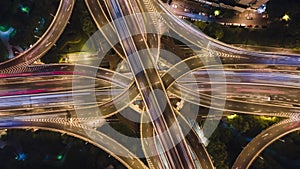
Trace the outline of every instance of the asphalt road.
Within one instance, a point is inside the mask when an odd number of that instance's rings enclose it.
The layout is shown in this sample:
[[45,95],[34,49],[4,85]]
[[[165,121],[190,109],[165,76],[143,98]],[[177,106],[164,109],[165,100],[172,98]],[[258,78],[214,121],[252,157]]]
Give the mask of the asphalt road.
[[[57,124],[63,124],[59,131],[66,131],[71,135],[78,134],[79,138],[86,139],[77,132],[88,127],[90,134],[100,134],[90,130],[88,126],[78,125],[74,123],[71,128],[77,128],[72,130],[65,126],[71,122],[62,119],[62,110],[67,111],[73,110],[73,107],[60,107],[59,102],[69,104],[68,99],[74,96],[63,90],[70,90],[70,75],[91,77],[95,82],[99,78],[99,86],[105,88],[111,83],[125,91],[117,94],[113,100],[103,98],[109,94],[107,90],[102,88],[100,94],[104,102],[94,103],[78,107],[84,111],[78,116],[100,117],[105,118],[117,113],[135,100],[140,93],[148,111],[149,115],[152,120],[153,130],[142,130],[147,135],[164,133],[172,123],[176,124],[175,129],[161,137],[159,141],[153,141],[151,148],[158,150],[160,146],[165,153],[150,160],[156,165],[160,165],[166,161],[166,166],[173,168],[196,168],[197,164],[192,159],[192,150],[197,155],[198,161],[203,168],[212,168],[211,160],[195,131],[191,130],[186,139],[182,134],[182,130],[188,130],[192,129],[184,120],[179,125],[180,118],[174,111],[170,103],[167,91],[176,96],[192,103],[216,109],[260,115],[267,113],[274,116],[289,117],[289,121],[285,121],[274,127],[269,128],[255,139],[253,145],[257,142],[263,142],[260,148],[249,144],[249,148],[245,148],[237,160],[235,166],[245,168],[249,165],[262,149],[280,136],[299,128],[297,116],[299,109],[295,104],[299,103],[298,95],[292,94],[298,92],[299,76],[297,72],[300,61],[299,55],[247,51],[239,48],[233,47],[210,38],[193,28],[185,22],[173,16],[160,1],[148,0],[141,2],[133,1],[103,1],[102,4],[94,0],[86,2],[98,27],[105,25],[110,21],[129,14],[135,14],[135,10],[158,12],[165,13],[168,17],[164,18],[169,29],[184,38],[198,49],[198,56],[189,57],[173,66],[161,76],[150,53],[145,52],[141,54],[135,53],[142,49],[148,49],[147,38],[142,35],[132,38],[127,36],[129,32],[127,23],[118,22],[110,28],[116,33],[106,35],[106,39],[120,38],[122,48],[118,50],[120,56],[127,60],[134,75],[134,81],[121,74],[111,71],[88,66],[83,69],[76,69],[71,65],[48,65],[27,67],[52,47],[67,23],[62,21],[69,19],[75,0],[65,0],[61,3],[53,22],[40,40],[31,48],[14,59],[7,62],[1,63],[1,81],[0,85],[9,91],[1,90],[2,104],[6,106],[18,106],[27,104],[26,99],[18,96],[35,97],[36,104],[41,104],[41,109],[45,106],[51,107],[50,103],[56,105],[59,109],[50,109],[46,112],[32,109],[28,112],[14,113],[0,112],[3,117],[1,127],[31,127],[36,125],[41,128],[51,128],[55,129]],[[197,92],[188,89],[189,79],[182,80],[183,85],[174,82],[181,77],[198,69],[208,69],[220,66],[238,69],[244,66],[254,71],[258,65],[267,67],[266,72],[260,73],[260,78],[251,76],[253,72],[220,72],[219,84],[226,85],[226,77],[230,82],[227,87],[228,96],[224,97],[222,91],[216,97],[209,94],[214,90],[220,92],[219,88],[209,89],[214,82],[203,84],[203,81],[208,80],[207,74],[196,76],[196,85],[202,85],[202,89]],[[134,19],[130,20],[131,28],[134,32],[143,32],[144,27],[138,15]],[[127,159],[116,156],[126,166],[132,166],[139,160],[134,157]],[[127,153],[117,142],[112,148],[107,145],[99,147],[109,151],[107,147]],[[65,80],[63,85],[59,85],[49,82],[50,79],[59,82]],[[91,113],[98,106],[102,113],[95,114]],[[273,101],[264,100],[264,97],[258,99],[254,96],[265,96]],[[200,102],[194,102],[198,96],[202,96]],[[28,121],[26,123],[15,116],[25,115],[20,118]],[[168,145],[173,145],[175,149],[167,150]],[[11,104],[5,103],[8,99],[13,99]],[[107,7],[109,16],[104,10],[103,5]],[[23,82],[18,81],[17,77],[23,77]],[[26,84],[32,84],[32,88],[26,88]],[[143,164],[139,163],[140,168],[146,168]],[[236,87],[243,84],[244,89]],[[186,97],[182,97],[180,91],[182,91]],[[188,149],[188,145],[192,146],[193,150]],[[219,61],[211,61],[219,57]],[[89,88],[82,84],[81,88]],[[273,93],[267,97],[266,93]],[[40,94],[35,96],[34,91]],[[225,105],[219,104],[225,101]],[[39,118],[33,118],[35,114]],[[197,154],[195,149],[200,150]],[[18,91],[13,90],[19,87]],[[163,107],[161,103],[166,103]],[[26,73],[17,73],[21,71]],[[175,144],[178,140],[179,144]]]
[[20,72],[26,68],[29,65],[44,55],[56,42],[64,30],[67,24],[72,12],[75,2],[75,0],[61,0],[59,7],[54,18],[52,22],[46,31],[38,41],[30,48],[24,52],[10,60],[0,63],[0,73],[13,73]]

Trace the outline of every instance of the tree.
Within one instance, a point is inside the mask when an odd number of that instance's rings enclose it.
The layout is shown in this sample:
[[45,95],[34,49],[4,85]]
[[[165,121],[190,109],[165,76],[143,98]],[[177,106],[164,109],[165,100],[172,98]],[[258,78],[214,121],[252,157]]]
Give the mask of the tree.
[[221,39],[224,35],[224,33],[222,29],[219,29],[215,30],[215,35],[216,39]]
[[209,23],[204,31],[207,34],[212,37],[217,39],[221,39],[224,35],[223,29],[222,28],[220,24],[214,22],[210,22],[212,23]]
[[204,31],[204,30],[207,26],[207,23],[202,21],[195,21],[194,24],[196,26],[201,30]]

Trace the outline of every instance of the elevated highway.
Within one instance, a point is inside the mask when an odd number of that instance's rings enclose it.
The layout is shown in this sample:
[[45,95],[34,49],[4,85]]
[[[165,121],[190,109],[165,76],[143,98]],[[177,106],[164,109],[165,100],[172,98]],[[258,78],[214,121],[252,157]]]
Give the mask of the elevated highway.
[[[24,129],[30,128],[48,130],[65,134],[81,139],[96,146],[105,151],[122,163],[125,167],[130,168],[147,169],[148,167],[137,157],[130,151],[119,143],[109,137],[103,133],[93,128],[91,128],[80,123],[72,122],[67,117],[66,113],[62,113],[58,114],[52,114],[50,118],[46,116],[41,117],[37,116],[38,117],[32,116],[22,116],[10,118],[2,119],[0,121],[0,129],[15,129],[13,128]],[[114,152],[119,152],[119,154],[115,154]]]
[[[130,79],[128,79],[125,77],[121,75],[118,75],[121,77],[119,78],[110,79],[111,76],[108,74],[104,73],[99,70],[99,76],[97,76],[101,79],[104,79],[112,82],[113,80],[114,82],[114,83],[123,89],[124,88],[126,88],[126,85],[130,84]],[[68,73],[66,72],[72,72],[70,67],[72,67],[72,65],[68,65],[62,66],[63,68],[63,70],[60,69],[62,68],[59,68],[59,65],[50,65],[46,66],[41,66],[40,68],[36,68],[40,66],[35,66],[31,67],[31,70],[39,70],[36,72],[40,75],[43,73],[38,71],[43,70],[54,70],[57,68],[62,71],[61,72],[59,74],[63,77],[62,75],[68,76]],[[194,95],[194,93],[189,93],[189,91],[187,90],[182,90],[180,91],[185,91],[189,97]],[[36,73],[28,74],[25,73],[25,75],[29,75],[34,77],[38,77],[40,76],[34,75]],[[118,82],[118,81],[123,78],[128,80],[122,80],[125,84]],[[266,115],[264,110],[263,112],[258,113],[258,115]],[[180,82],[185,83],[189,81],[188,79],[184,79],[184,80]],[[283,117],[289,117],[293,114],[288,114],[288,113]],[[173,82],[167,80],[165,81],[168,81],[168,84],[173,84]],[[108,73],[109,72],[111,72],[108,70],[101,70]],[[209,90],[209,84],[207,87],[205,87],[203,88]],[[16,77],[20,77],[21,76],[20,74],[16,74]],[[236,109],[236,111],[240,112],[242,110],[240,109]],[[54,75],[52,74],[49,75],[49,77],[54,76],[55,74],[54,72]],[[12,76],[11,74],[8,79],[10,79],[11,81]],[[173,85],[176,87],[176,85],[182,85],[180,84],[181,83]],[[79,73],[83,76],[84,74],[83,72]],[[46,76],[49,73],[45,72],[44,72]],[[198,71],[198,74],[201,74],[201,71]],[[127,101],[126,105],[128,106],[129,103]],[[280,114],[276,114],[274,115],[281,116]],[[164,78],[161,79],[165,79],[165,76],[161,76]],[[246,113],[248,114],[249,113],[249,109]],[[268,74],[266,74],[266,79],[268,76]],[[236,103],[235,103],[234,105],[240,105]],[[264,106],[262,106],[262,108],[267,108]],[[251,105],[252,104],[247,104],[247,106]],[[42,83],[44,83],[44,80],[42,80]],[[10,82],[13,83],[16,81],[14,81]],[[211,104],[210,101],[207,103]],[[177,79],[174,79],[174,83],[175,81]],[[195,143],[191,144],[194,145],[195,145]],[[95,69],[97,68],[93,68],[91,69]],[[0,80],[4,80],[6,79],[2,79]],[[45,96],[47,97],[47,93]],[[66,67],[71,66],[68,68]],[[210,95],[205,94],[208,96]],[[35,83],[35,81],[32,82]],[[21,83],[19,82],[17,82],[17,83]],[[49,68],[52,67],[54,68]],[[59,78],[58,81],[60,80]]]
[[270,127],[262,132],[253,139],[242,151],[239,155],[234,164],[231,169],[240,169],[249,168],[252,163],[255,159],[264,149],[275,141],[284,136],[292,132],[296,131],[300,129],[300,119],[296,117],[296,118],[287,119],[280,122]]
[[[237,112],[246,114],[269,115],[290,118],[266,130],[255,138],[242,152],[232,168],[247,168],[259,153],[272,142],[281,136],[299,129],[299,96],[292,93],[299,93],[299,71],[300,55],[279,54],[248,51],[225,44],[208,37],[185,22],[177,18],[168,10],[168,6],[157,0],[131,1],[107,0],[101,2],[94,0],[86,1],[87,6],[97,26],[102,32],[111,45],[129,66],[131,71],[135,76],[131,77],[106,69],[81,65],[76,65],[76,69],[71,65],[58,65],[28,66],[50,49],[62,32],[67,23],[74,5],[75,0],[62,0],[56,15],[52,23],[41,39],[30,49],[10,61],[0,64],[0,87],[8,91],[0,90],[0,112],[1,116],[0,127],[5,128],[27,128],[34,127],[56,131],[64,132],[88,141],[110,153],[119,160],[127,167],[133,168],[147,168],[138,158],[115,141],[93,129],[78,123],[71,124],[64,116],[66,112],[81,109],[75,118],[79,119],[87,116],[101,119],[111,117],[127,107],[136,100],[142,100],[148,113],[141,113],[141,122],[151,119],[151,123],[146,124],[140,123],[141,137],[149,168],[198,168],[213,168],[213,164],[198,135],[184,117],[173,108],[170,102],[172,96],[197,105],[228,112]],[[160,46],[161,41],[145,34],[147,29],[160,29],[160,34],[173,32],[184,38],[189,47],[195,52],[187,54],[178,64],[164,59],[165,65],[171,65],[167,71],[158,70],[155,56],[149,51],[149,47]],[[119,22],[109,25],[110,30],[100,29],[110,22],[130,15],[135,17],[125,22]],[[171,124],[176,124],[175,129],[156,140],[143,139],[161,134],[169,128]],[[141,17],[136,11],[143,12],[151,12],[151,21]],[[83,93],[97,98],[83,103]],[[91,79],[85,85],[76,86],[82,79]],[[125,157],[116,155],[113,151],[120,151],[129,156]],[[121,45],[114,47],[114,38],[120,39]],[[193,91],[188,88],[192,85],[200,86],[199,90]],[[83,130],[94,136],[92,141],[84,134]],[[197,81],[192,81],[184,75],[194,75]],[[153,22],[153,27],[144,27],[145,22]],[[95,92],[88,89],[94,81]],[[139,35],[132,38],[130,30]],[[20,101],[24,97],[30,98],[28,102]],[[24,111],[24,105],[30,107],[29,112]],[[108,141],[114,143],[113,147],[107,146]],[[181,132],[185,131],[189,132],[185,138]],[[110,92],[110,88],[116,88],[115,93]],[[175,147],[168,151],[169,144]],[[159,103],[166,103],[166,107],[162,107]],[[162,23],[168,28],[163,30]],[[258,73],[256,68],[263,68]],[[8,100],[16,103],[7,104]],[[212,82],[210,76],[216,77]],[[74,96],[78,102],[73,103]],[[155,155],[151,156],[152,148]],[[37,107],[31,107],[33,102]],[[240,84],[245,88],[238,88]],[[102,142],[104,137],[107,143]],[[59,98],[54,101],[54,96]],[[95,108],[100,110],[95,112]]]
[[0,73],[13,73],[22,72],[28,66],[41,57],[54,45],[64,30],[72,13],[72,10],[74,6],[75,2],[75,0],[60,0],[60,3],[58,9],[54,18],[52,22],[48,28],[39,40],[31,47],[27,50],[19,55],[7,61],[0,63]]

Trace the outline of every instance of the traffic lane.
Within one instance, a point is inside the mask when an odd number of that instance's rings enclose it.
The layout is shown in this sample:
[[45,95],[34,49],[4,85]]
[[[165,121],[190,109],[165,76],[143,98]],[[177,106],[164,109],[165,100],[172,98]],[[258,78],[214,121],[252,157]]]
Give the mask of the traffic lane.
[[281,137],[287,134],[300,129],[300,124],[299,119],[289,119],[282,121],[275,125],[270,127],[262,132],[253,139],[242,151],[239,155],[232,167],[234,169],[240,169],[249,168],[252,163],[259,154],[269,145]]
[[[6,96],[14,96],[28,94],[34,94],[52,92],[79,90],[86,90],[109,89],[118,89],[119,87],[101,79],[91,79],[83,77],[79,77],[75,79],[74,80],[72,76],[59,76],[57,77],[51,78],[47,80],[46,81],[47,77],[41,79],[41,78],[35,79],[37,78],[24,78],[25,81],[24,81],[20,84],[17,83],[8,85],[5,84],[4,87],[1,88],[0,93],[0,98]],[[76,85],[76,84],[80,84],[81,85]]]
[[223,98],[219,98],[208,95],[207,95],[200,93],[196,93],[187,89],[182,86],[181,85],[180,89],[173,87],[169,89],[170,93],[171,93],[177,97],[194,104],[218,110],[225,111],[242,113],[258,115],[270,115],[282,117],[290,117],[290,116],[298,113],[299,111],[299,107],[285,106],[279,105],[275,105],[260,103],[246,102],[235,100],[226,99],[224,95]]
[[[125,166],[129,168],[135,168],[144,169],[149,168],[141,161],[131,152],[119,143],[112,139],[106,135],[94,129],[74,123],[70,124],[71,123],[65,119],[69,118],[54,118],[48,119],[46,115],[44,118],[42,117],[35,119],[29,119],[24,121],[11,119],[6,121],[0,121],[0,128],[26,128],[24,129],[31,128],[44,129],[52,131],[70,135],[86,141],[96,146],[105,151],[114,157],[118,160]],[[115,152],[122,154],[123,155],[117,155]]]
[[25,69],[25,67],[32,63],[37,59],[40,57],[53,46],[63,31],[67,24],[67,22],[61,22],[63,21],[67,21],[72,13],[72,9],[74,5],[75,1],[73,0],[61,0],[59,7],[56,13],[55,17],[49,27],[40,39],[29,49],[25,51],[25,52],[14,58],[5,62],[0,63],[1,66],[0,71],[2,73],[13,73],[19,71],[23,71],[20,69]]
[[[179,157],[183,154],[188,155],[186,152],[187,148],[185,144],[182,144],[181,142],[175,146],[177,148],[173,149],[173,147],[171,150],[167,151],[166,152],[168,158],[169,163],[174,167],[190,167],[194,166],[194,165],[190,158],[183,157]],[[153,119],[153,115],[154,115],[160,112],[159,110],[159,106],[156,99],[149,99],[149,97],[147,97],[149,90],[141,90],[142,95],[144,100],[147,105],[150,115]],[[140,64],[141,68],[143,64],[139,63],[139,61],[131,60],[131,58],[128,58],[129,62],[134,73],[139,73],[141,78],[136,77],[138,85],[142,88],[146,89],[145,86],[149,86],[147,82],[143,84],[140,80],[146,80],[146,78],[150,76],[146,74],[146,77],[144,73],[142,77],[140,72],[134,70],[133,66],[135,67]],[[136,49],[134,43],[134,42],[127,40],[123,40],[122,42],[124,49],[124,50],[127,55],[128,56],[133,53]],[[120,8],[120,4],[118,4],[118,1],[112,1],[110,5],[110,8],[113,12],[112,16],[117,17],[115,18],[122,17],[123,13],[119,10]],[[161,118],[157,118],[153,123],[155,129],[158,130],[162,131],[163,130],[165,131],[166,126]],[[174,134],[172,139],[172,133],[171,135],[164,138],[160,140],[162,144],[163,149],[164,149],[173,144]],[[126,37],[123,33],[129,30],[126,30],[126,24],[118,23],[117,22],[116,27],[121,37]],[[154,111],[149,110],[149,108],[153,108]],[[166,109],[170,106],[166,105]],[[180,160],[175,160],[173,159],[178,159],[178,156]],[[186,161],[181,161],[184,159]],[[188,156],[191,157],[191,155]],[[153,113],[155,114],[150,114]],[[160,133],[159,131],[157,132]]]

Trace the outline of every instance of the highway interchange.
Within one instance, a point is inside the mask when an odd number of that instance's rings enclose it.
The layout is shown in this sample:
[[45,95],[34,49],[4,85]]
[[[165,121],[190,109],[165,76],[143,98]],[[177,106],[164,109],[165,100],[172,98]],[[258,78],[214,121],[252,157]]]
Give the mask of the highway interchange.
[[[85,65],[56,64],[52,65],[30,65],[37,59],[43,56],[55,43],[63,31],[72,12],[75,0],[61,0],[57,13],[51,25],[41,38],[28,50],[11,60],[0,64],[1,79],[0,104],[0,125],[1,129],[12,128],[34,128],[45,129],[65,133],[87,141],[105,150],[129,168],[214,168],[212,161],[196,131],[192,127],[182,114],[175,109],[170,100],[175,97],[190,103],[216,110],[222,111],[226,114],[235,113],[283,117],[287,119],[264,131],[249,143],[242,151],[234,164],[233,168],[248,168],[254,160],[264,148],[282,136],[299,129],[299,68],[300,56],[296,55],[267,53],[247,51],[224,44],[208,37],[184,21],[178,19],[169,10],[167,5],[159,1],[151,0],[137,1],[105,0],[100,2],[96,0],[86,0],[86,4],[97,26],[127,65],[135,76],[116,72],[111,70]],[[147,160],[147,165],[140,161],[138,157],[125,147],[100,131],[92,124],[97,123],[99,119],[108,119],[134,104],[136,100],[144,103],[144,111],[136,112],[141,121],[140,130],[143,150]],[[182,36],[191,47],[193,51],[191,56],[187,55],[177,63],[169,63],[168,71],[158,69],[153,54],[148,50],[150,46],[160,46],[161,41],[145,35],[146,29],[154,29],[143,26],[147,20],[134,12],[156,12],[150,16],[158,18],[153,18],[154,28],[163,22],[168,28],[165,33],[172,32]],[[103,31],[102,27],[113,20],[123,18],[126,15],[133,15],[132,19],[121,22],[114,22],[110,27],[116,35]],[[113,36],[119,38],[121,47],[114,47]],[[189,89],[194,85],[199,86],[197,91]],[[130,37],[132,32],[140,36]],[[165,64],[165,59],[158,59]],[[90,96],[96,98],[90,100]],[[127,22],[130,22],[130,29]]]

